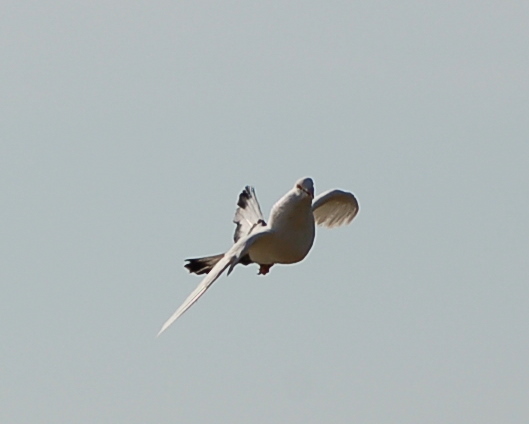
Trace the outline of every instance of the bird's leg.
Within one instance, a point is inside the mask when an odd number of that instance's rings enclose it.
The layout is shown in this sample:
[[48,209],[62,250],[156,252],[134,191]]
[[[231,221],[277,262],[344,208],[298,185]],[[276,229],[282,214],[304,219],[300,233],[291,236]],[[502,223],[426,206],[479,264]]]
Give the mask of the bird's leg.
[[274,264],[267,265],[269,264],[260,264],[260,268],[258,274],[259,275],[266,275],[270,270],[270,269],[273,265]]

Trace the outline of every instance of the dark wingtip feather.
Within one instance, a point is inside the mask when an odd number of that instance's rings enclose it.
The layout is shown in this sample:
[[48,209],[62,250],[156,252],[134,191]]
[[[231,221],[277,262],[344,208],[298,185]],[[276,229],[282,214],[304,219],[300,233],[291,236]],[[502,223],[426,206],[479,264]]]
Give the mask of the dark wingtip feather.
[[250,186],[246,186],[242,192],[240,193],[237,205],[238,206],[244,209],[245,209],[248,204],[248,202],[251,198],[252,196],[251,192],[251,188]]

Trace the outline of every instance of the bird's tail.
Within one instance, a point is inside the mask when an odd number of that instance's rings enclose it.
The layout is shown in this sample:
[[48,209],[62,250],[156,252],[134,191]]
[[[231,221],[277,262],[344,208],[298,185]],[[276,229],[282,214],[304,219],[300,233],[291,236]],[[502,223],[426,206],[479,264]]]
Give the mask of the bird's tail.
[[187,263],[186,262],[185,267],[190,273],[194,273],[198,275],[208,274],[211,270],[216,264],[224,255],[224,254],[215,255],[206,257],[191,259],[186,259]]
[[[224,256],[224,254],[215,255],[206,257],[190,259],[186,259],[187,263],[186,262],[185,267],[190,273],[194,273],[198,275],[208,274],[211,270]],[[246,254],[236,262],[245,266],[253,263],[248,254]]]

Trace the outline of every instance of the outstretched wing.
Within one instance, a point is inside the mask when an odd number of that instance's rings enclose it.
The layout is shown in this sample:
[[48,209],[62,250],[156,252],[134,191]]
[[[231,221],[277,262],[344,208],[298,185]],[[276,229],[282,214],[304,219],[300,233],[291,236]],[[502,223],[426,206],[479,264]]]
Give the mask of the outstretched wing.
[[266,225],[255,192],[254,188],[250,186],[246,186],[239,196],[235,216],[233,221],[236,225],[236,229],[234,235],[234,241],[237,242],[242,237],[249,235],[258,224],[262,225]]
[[359,206],[357,201],[353,194],[345,191],[334,189],[336,190],[329,190],[317,196],[314,200],[312,206],[315,222],[319,225],[331,228],[350,223],[359,211]]
[[270,234],[270,229],[263,229],[248,236],[242,238],[232,246],[232,247],[216,264],[196,288],[168,320],[164,323],[157,336],[164,332],[169,326],[191,307],[224,272],[228,267],[228,276],[238,262],[247,254],[250,247],[257,240]]

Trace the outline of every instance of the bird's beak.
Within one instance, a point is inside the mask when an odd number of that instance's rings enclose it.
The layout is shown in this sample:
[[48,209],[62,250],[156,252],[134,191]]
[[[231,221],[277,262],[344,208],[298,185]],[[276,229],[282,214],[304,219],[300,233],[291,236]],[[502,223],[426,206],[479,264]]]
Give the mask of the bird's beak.
[[314,194],[301,186],[301,185],[298,184],[297,187],[299,189],[305,193],[312,199],[314,198]]

